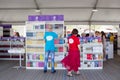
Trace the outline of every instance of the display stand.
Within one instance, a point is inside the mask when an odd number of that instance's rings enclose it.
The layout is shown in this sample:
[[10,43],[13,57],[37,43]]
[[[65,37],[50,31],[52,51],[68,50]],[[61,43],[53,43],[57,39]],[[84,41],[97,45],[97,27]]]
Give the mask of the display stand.
[[106,59],[113,59],[114,57],[114,52],[113,43],[109,41],[107,41],[106,44]]
[[[22,38],[17,37],[19,38],[14,37],[9,40],[11,40],[10,45],[11,45],[9,50],[8,51],[9,54],[12,55],[10,54],[19,55],[19,66],[12,67],[15,68],[19,69],[21,68],[25,68],[26,67],[22,66],[21,61],[22,63],[22,55],[26,54],[25,53],[25,48],[24,47],[25,45],[24,44],[20,45],[18,43],[21,42],[24,42],[25,40],[26,39]],[[12,41],[13,41],[17,42],[17,43],[13,43]],[[18,42],[16,41],[20,41]],[[21,48],[21,46],[22,46],[22,47]]]
[[83,69],[102,69],[103,67],[103,50],[102,43],[85,43],[87,44],[83,44]]
[[[25,47],[25,38],[23,37],[15,38],[17,37],[0,37],[0,60],[19,60],[18,56],[20,55],[16,54],[10,54],[9,55],[8,50],[15,48],[20,48],[25,49],[24,45]],[[22,56],[22,60],[24,60],[24,59]],[[21,55],[23,56],[25,55]],[[17,39],[17,40],[16,41],[16,39]]]
[[8,53],[13,54],[17,54],[15,53],[19,54],[19,66],[12,67],[14,68],[21,69],[21,68],[25,68],[25,66],[22,66],[21,61],[22,61],[21,57],[23,57],[21,55],[25,53],[25,50],[23,49],[12,49],[8,50]]
[[85,38],[81,37],[80,39],[81,45],[81,65],[80,69],[103,69],[103,46],[101,42],[101,38],[99,37],[83,37]]
[[[62,37],[60,38],[55,40],[55,67],[57,69],[62,69],[63,67],[61,63],[60,62],[64,57],[64,41],[63,37],[64,33],[63,35],[64,25],[64,19],[63,15],[41,15],[33,16],[35,15],[31,16],[33,15],[29,16],[28,17],[28,21],[26,23],[26,37],[27,35],[26,40],[26,69],[43,69],[44,65],[44,61],[45,49],[45,45],[43,37],[45,32],[46,31],[47,31],[49,25],[51,25],[53,27],[53,31],[57,33],[59,37],[60,36]],[[51,62],[50,64],[51,59],[49,56],[48,65],[47,64],[49,70],[51,67]]]
[[117,48],[118,46],[117,50],[117,53],[120,57],[120,24],[119,27],[118,32],[117,36],[118,34],[117,41]]

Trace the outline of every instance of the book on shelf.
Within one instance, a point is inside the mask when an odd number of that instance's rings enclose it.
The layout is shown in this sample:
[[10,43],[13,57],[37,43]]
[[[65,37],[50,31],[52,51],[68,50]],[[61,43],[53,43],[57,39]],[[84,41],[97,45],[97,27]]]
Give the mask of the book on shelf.
[[[51,65],[51,62],[48,62],[48,67],[51,67],[52,63]],[[54,66],[55,67],[57,67],[57,63],[55,61]]]
[[87,60],[92,60],[93,59],[93,55],[91,54],[87,54]]
[[44,54],[40,54],[40,60],[44,60]]

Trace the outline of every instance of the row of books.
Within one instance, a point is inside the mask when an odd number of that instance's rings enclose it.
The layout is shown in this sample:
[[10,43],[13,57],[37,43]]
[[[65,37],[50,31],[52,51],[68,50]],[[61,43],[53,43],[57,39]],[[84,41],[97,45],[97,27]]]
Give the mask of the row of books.
[[[44,48],[40,47],[42,48],[27,48],[27,52],[29,53],[30,52],[44,52]],[[63,52],[63,47],[55,47],[55,52]]]
[[43,38],[44,34],[43,32],[27,32],[26,35],[28,37],[39,37]]
[[26,44],[35,44],[33,45],[37,44],[35,45],[44,44],[44,40],[28,40],[27,39]]
[[84,60],[102,60],[103,59],[103,55],[99,54],[87,54],[84,56]]
[[[40,68],[44,67],[44,62],[27,62],[27,67],[42,67]],[[62,67],[64,66],[60,63],[56,63],[55,62],[54,67]],[[51,62],[48,62],[48,67],[51,67]]]
[[29,60],[42,60],[43,62],[44,58],[44,54],[30,54],[28,55],[27,55]]
[[[101,37],[79,37],[79,39],[81,43],[81,44],[86,43],[93,42],[94,43],[98,42],[102,42]],[[68,33],[67,37],[68,39],[71,35],[71,33]]]
[[40,24],[30,25],[28,23],[27,27],[28,25],[27,29],[28,31],[31,30],[44,30],[45,26],[44,24]]
[[45,27],[45,29],[48,29],[50,25],[51,27],[52,25],[53,29],[62,29],[63,31],[63,24],[46,24]]
[[96,67],[102,67],[103,64],[102,61],[94,61],[90,62],[86,61],[88,62],[84,62],[83,66],[86,67],[93,67],[91,68]]
[[33,25],[33,30],[44,29],[46,27],[42,24],[40,25]]
[[44,52],[44,48],[40,47],[42,48],[27,48],[27,53],[29,53],[34,52],[32,53],[39,52]]
[[63,47],[55,47],[55,52],[63,52]]
[[55,29],[63,29],[63,24],[44,24],[46,25],[42,24],[37,24],[32,26],[31,26],[26,29],[30,30],[28,29],[34,30],[47,29],[50,27],[48,26],[52,26],[54,30]]
[[[85,63],[81,62],[81,66],[84,67],[92,67],[90,68],[97,67],[102,67],[103,63],[100,61],[94,61],[90,62],[83,62]],[[44,62],[27,62],[27,67],[44,67]],[[54,66],[57,67],[62,67],[64,66],[60,63],[55,63]],[[48,67],[51,67],[51,62],[48,62]]]
[[[29,61],[30,60],[39,60],[44,61],[44,54],[37,54],[33,53],[35,54],[28,54],[27,56]],[[63,59],[64,57],[64,55],[62,54],[55,54],[55,61],[59,61]],[[48,59],[51,60],[51,56],[50,55]]]
[[101,37],[80,37],[80,42],[82,43],[95,42],[102,42]]
[[98,53],[102,53],[103,49],[102,46],[88,47],[90,46],[86,47],[81,48],[83,49],[83,52],[89,52]]
[[27,62],[27,67],[44,67],[44,62]]
[[[62,67],[64,66],[60,63],[56,63],[55,61],[54,67]],[[51,67],[51,62],[48,62],[48,67]]]
[[64,44],[64,39],[55,39],[54,43],[57,44]]

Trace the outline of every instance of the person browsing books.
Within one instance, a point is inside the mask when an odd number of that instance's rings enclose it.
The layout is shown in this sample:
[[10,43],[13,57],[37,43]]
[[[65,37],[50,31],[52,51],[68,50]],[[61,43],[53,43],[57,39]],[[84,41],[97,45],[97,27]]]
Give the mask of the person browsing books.
[[67,75],[69,76],[73,76],[72,73],[73,70],[76,74],[80,74],[80,73],[78,69],[80,66],[80,42],[78,36],[77,38],[78,32],[78,30],[77,29],[73,29],[72,31],[72,35],[68,38],[68,55],[60,62],[67,68],[68,72]]
[[54,61],[55,49],[54,40],[59,37],[58,36],[55,32],[54,33],[52,29],[53,29],[52,25],[47,25],[48,31],[46,31],[44,35],[45,45],[45,53],[44,66],[44,73],[48,72],[47,71],[47,67],[48,59],[49,55],[51,55],[51,73],[55,73],[56,71],[54,68]]

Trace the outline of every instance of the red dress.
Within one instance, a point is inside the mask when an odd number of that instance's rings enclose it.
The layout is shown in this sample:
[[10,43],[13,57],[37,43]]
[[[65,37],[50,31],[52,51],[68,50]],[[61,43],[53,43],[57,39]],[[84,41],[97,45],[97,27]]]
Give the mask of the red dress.
[[78,71],[78,69],[80,66],[80,52],[78,46],[80,43],[79,38],[73,35],[68,39],[69,49],[68,55],[60,62],[69,70],[67,71],[75,70],[73,71]]

